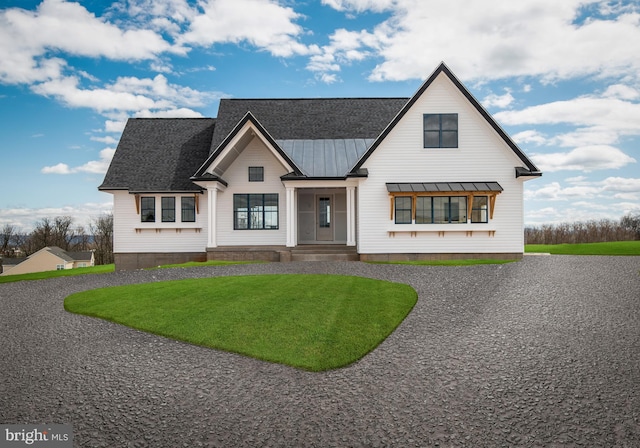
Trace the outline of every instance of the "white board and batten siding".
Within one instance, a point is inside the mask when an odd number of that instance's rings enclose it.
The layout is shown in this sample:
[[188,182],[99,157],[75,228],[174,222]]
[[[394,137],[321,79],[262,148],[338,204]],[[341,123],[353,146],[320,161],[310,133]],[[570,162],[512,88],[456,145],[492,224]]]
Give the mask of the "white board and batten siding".
[[[417,100],[363,165],[369,172],[368,178],[361,181],[358,190],[359,213],[358,218],[359,236],[358,251],[364,254],[391,253],[522,253],[524,245],[523,230],[523,180],[515,178],[515,168],[523,163],[445,74],[441,73]],[[390,214],[390,198],[385,183],[420,182],[490,182],[497,181],[505,190],[497,196],[493,218],[488,223],[446,224],[395,224]],[[423,148],[423,113],[458,113],[458,148]]]
[[[259,138],[254,137],[222,176],[228,184],[226,190],[217,192],[216,242],[218,246],[286,246],[286,190],[280,178],[288,172]],[[278,194],[278,229],[258,230],[234,230],[233,201],[233,194]],[[264,167],[264,182],[248,182],[248,168],[250,167]]]
[[[193,197],[192,194],[169,193],[161,194],[142,194],[142,196],[155,198],[156,214],[156,222],[141,222],[141,216],[136,206],[136,196],[125,191],[113,191],[114,203],[114,253],[160,253],[183,252],[205,252],[207,243],[207,205],[206,194],[199,195],[196,222],[181,222],[181,197]],[[161,197],[175,197],[175,222],[161,222]]]

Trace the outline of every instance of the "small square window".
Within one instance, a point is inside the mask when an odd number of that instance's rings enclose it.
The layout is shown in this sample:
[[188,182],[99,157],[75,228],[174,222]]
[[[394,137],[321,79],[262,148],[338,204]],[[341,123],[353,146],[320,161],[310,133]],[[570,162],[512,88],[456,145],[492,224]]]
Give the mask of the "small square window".
[[249,166],[248,171],[249,182],[263,182],[264,180],[264,167],[250,167]]
[[424,144],[425,148],[458,148],[458,114],[425,114],[423,118]]

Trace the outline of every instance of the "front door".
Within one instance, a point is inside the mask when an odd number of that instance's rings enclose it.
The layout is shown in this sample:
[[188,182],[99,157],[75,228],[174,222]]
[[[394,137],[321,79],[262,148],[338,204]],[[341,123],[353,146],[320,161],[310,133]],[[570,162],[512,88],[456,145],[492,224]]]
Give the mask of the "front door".
[[332,205],[333,199],[333,195],[316,195],[316,241],[334,241],[333,218],[332,213],[333,209]]

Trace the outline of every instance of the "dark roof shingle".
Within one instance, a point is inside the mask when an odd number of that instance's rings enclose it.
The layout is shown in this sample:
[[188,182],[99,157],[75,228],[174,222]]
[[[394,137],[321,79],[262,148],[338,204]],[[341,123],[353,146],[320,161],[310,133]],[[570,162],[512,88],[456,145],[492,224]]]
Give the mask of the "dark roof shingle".
[[158,119],[136,118],[128,120],[111,164],[99,189],[104,190],[126,189],[132,192],[198,191],[202,189],[189,180],[208,155],[216,120],[211,118],[190,118]]
[[248,111],[258,120],[275,140],[322,140],[345,139],[374,139],[383,131],[408,100],[408,98],[312,98],[308,99],[221,99],[215,130],[211,144],[211,153],[215,150]]

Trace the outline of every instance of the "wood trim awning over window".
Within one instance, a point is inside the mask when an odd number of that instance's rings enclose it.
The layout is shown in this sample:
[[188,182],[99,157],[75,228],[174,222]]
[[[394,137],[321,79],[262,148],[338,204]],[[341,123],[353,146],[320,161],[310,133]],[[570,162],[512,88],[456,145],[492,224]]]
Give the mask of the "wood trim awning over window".
[[391,219],[393,219],[394,205],[394,198],[397,196],[409,196],[413,198],[413,209],[415,214],[415,204],[417,196],[467,196],[468,216],[471,216],[474,196],[488,196],[490,203],[490,219],[493,219],[493,215],[496,197],[504,190],[498,182],[413,182],[411,183],[386,183],[387,189],[391,198]]

